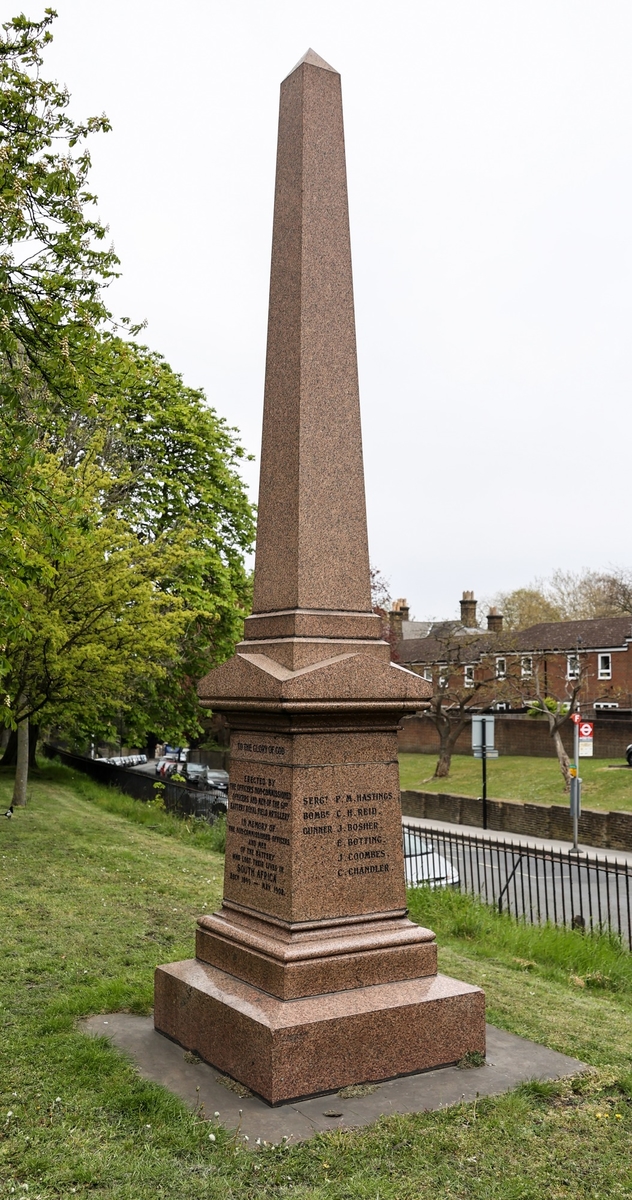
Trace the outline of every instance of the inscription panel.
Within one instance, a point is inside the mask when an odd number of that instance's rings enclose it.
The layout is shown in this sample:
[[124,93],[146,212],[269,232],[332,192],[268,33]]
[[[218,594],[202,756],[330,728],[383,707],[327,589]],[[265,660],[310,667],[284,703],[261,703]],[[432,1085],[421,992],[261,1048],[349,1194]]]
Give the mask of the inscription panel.
[[405,907],[398,768],[396,763],[295,768],[293,895],[293,920],[307,920],[335,916],[348,916]]
[[[394,758],[385,762],[339,762],[341,733],[314,739],[232,734],[224,894],[226,899],[292,923],[402,909],[406,906],[402,849],[398,766]],[[304,761],[310,752],[326,760],[323,765]],[[352,737],[345,739],[347,753],[353,753]]]
[[291,740],[277,737],[246,737],[232,735],[231,751],[224,889],[224,897],[246,906],[285,919],[290,920],[292,860],[291,846],[292,784],[292,769],[286,760],[290,759]]

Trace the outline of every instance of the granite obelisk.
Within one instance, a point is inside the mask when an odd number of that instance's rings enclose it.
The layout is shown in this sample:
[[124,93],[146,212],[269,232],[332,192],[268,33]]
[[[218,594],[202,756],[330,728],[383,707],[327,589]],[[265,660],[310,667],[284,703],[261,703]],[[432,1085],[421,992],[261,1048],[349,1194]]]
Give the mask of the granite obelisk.
[[435,934],[408,921],[404,881],[397,755],[397,724],[404,713],[419,710],[430,691],[424,680],[394,664],[371,609],[340,76],[311,49],[282,84],[281,93],[253,613],[232,659],[203,678],[198,688],[202,705],[226,713],[231,727],[230,783],[224,894],[221,911],[198,919],[196,958],[156,969],[155,1027],[273,1103],[450,1063],[485,1046],[484,999],[481,990],[437,974]]

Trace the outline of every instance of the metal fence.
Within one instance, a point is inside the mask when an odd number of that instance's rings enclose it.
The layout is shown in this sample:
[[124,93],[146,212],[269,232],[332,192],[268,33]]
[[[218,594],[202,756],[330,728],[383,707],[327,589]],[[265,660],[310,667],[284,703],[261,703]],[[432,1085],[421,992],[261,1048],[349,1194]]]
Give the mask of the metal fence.
[[[46,743],[43,748],[46,756],[50,758],[57,757],[65,764],[86,774],[99,783],[116,788],[122,792],[137,799],[147,801],[156,800],[155,782],[164,782],[149,774],[134,771],[100,760],[94,760],[71,753]],[[168,781],[164,785],[164,791],[160,789],[167,810],[213,822],[217,815],[226,811],[226,793],[212,789],[198,790]]]
[[510,842],[492,840],[455,831],[441,831],[403,823],[406,880],[411,885],[451,886],[479,897],[486,903],[531,924],[551,923],[567,927],[599,931],[616,935],[627,948],[632,949],[631,891],[632,887],[632,864],[589,854],[543,848]]

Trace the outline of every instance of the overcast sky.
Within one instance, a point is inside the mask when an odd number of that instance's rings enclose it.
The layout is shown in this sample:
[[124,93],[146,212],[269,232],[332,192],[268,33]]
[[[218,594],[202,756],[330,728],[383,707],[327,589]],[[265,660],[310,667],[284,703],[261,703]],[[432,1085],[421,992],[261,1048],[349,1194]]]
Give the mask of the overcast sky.
[[[632,215],[632,4],[624,0],[389,0],[128,0],[55,0],[59,15],[46,69],[69,86],[74,117],[107,111],[114,131],[93,140],[93,185],[125,273],[108,297],[116,312],[149,321],[145,337],[240,430],[244,445],[259,458],[279,83],[310,45],[342,73],[371,557],[418,618],[456,614],[464,587],[486,597],[553,570],[629,564]],[[258,463],[246,475],[256,500]],[[44,8],[27,2],[26,13],[38,17]],[[2,2],[5,18],[21,9]]]

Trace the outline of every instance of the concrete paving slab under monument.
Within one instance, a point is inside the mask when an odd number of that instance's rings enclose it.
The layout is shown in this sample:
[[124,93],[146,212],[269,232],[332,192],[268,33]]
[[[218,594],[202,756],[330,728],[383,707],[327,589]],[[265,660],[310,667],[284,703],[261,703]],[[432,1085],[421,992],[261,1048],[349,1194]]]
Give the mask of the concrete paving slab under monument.
[[167,1087],[192,1108],[201,1108],[208,1119],[219,1111],[218,1121],[229,1130],[240,1126],[240,1137],[247,1137],[252,1147],[258,1138],[266,1142],[301,1141],[321,1131],[365,1126],[384,1116],[435,1110],[480,1096],[499,1095],[530,1079],[553,1080],[586,1070],[582,1062],[488,1025],[486,1065],[476,1068],[445,1067],[380,1083],[367,1095],[343,1099],[336,1092],[272,1107],[257,1096],[240,1097],[218,1081],[218,1070],[203,1062],[188,1062],[182,1048],[156,1031],[151,1017],[119,1013],[91,1016],[79,1023],[79,1029],[92,1036],[106,1036],[118,1049],[128,1054],[142,1077]]

